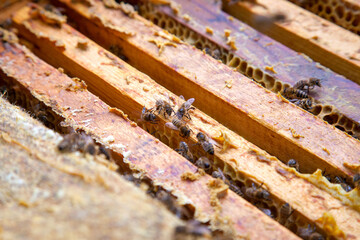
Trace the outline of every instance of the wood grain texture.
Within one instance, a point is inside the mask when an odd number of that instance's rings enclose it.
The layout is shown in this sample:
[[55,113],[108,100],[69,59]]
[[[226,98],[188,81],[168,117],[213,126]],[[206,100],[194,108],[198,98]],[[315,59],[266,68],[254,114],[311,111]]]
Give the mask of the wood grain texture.
[[[275,2],[270,0],[258,0],[258,5],[240,2],[224,6],[225,11],[241,20],[272,38],[297,51],[305,54],[314,60],[359,84],[360,68],[360,40],[359,36],[346,30],[307,11],[285,0],[280,0]],[[272,22],[266,27],[262,27],[262,24],[257,24],[256,17],[260,15],[270,16],[280,12],[285,13],[288,20],[283,23]]]
[[1,200],[0,204],[1,218],[1,239],[22,239],[26,238],[37,239],[98,239],[102,238],[119,239],[125,236],[132,239],[171,239],[174,235],[176,226],[184,225],[184,223],[172,214],[161,204],[148,196],[133,184],[120,177],[117,173],[106,166],[106,160],[99,156],[83,155],[78,152],[72,153],[62,153],[58,151],[57,145],[63,138],[34,119],[17,107],[13,106],[4,99],[0,97],[0,186]]
[[[81,4],[73,4],[66,0],[61,1],[67,5],[69,16],[76,20],[78,28],[99,43],[107,48],[114,44],[122,47],[125,55],[129,57],[129,63],[147,74],[171,91],[179,95],[184,95],[186,99],[192,97],[196,98],[195,106],[203,111],[246,139],[273,155],[286,162],[291,158],[297,159],[301,164],[302,171],[312,172],[319,168],[344,176],[351,176],[355,173],[343,166],[344,161],[357,165],[360,149],[360,142],[329,125],[307,112],[303,111],[235,71],[222,64],[185,43],[177,44],[177,48],[167,45],[160,56],[158,46],[148,41],[157,37],[153,35],[162,30],[140,17],[129,18],[120,11],[105,8],[100,2],[96,2],[94,7],[90,8]],[[231,89],[225,87],[225,81],[231,79],[233,84]],[[137,34],[132,36],[123,35],[125,30],[129,32],[137,30]],[[294,138],[292,133],[294,131],[304,137]],[[330,154],[323,150],[328,149]]]
[[[24,36],[35,45],[36,53],[46,60],[56,65],[60,62],[62,67],[72,75],[85,79],[91,90],[110,105],[122,109],[133,119],[139,118],[138,114],[143,106],[150,107],[154,106],[153,95],[167,95],[177,102],[178,98],[168,91],[160,86],[147,76],[133,68],[110,53],[103,49],[69,26],[64,24],[61,29],[49,26],[38,20],[30,19],[27,14],[28,8],[23,8],[15,15],[14,21]],[[202,131],[207,133],[211,136],[217,136],[224,131],[231,139],[236,148],[227,150],[224,154],[216,148],[215,155],[216,161],[222,162],[219,167],[226,165],[224,173],[233,173],[233,177],[238,175],[242,176],[233,180],[250,179],[266,186],[276,199],[278,209],[286,201],[299,213],[304,219],[308,219],[313,223],[327,211],[336,216],[336,221],[345,232],[350,226],[349,235],[357,235],[352,229],[356,222],[348,222],[346,216],[360,220],[360,215],[349,207],[341,208],[341,203],[332,196],[318,189],[303,179],[298,177],[292,172],[287,170],[285,166],[275,158],[268,155],[258,148],[232,132],[198,110],[196,110],[189,125],[195,133]],[[77,43],[80,38],[87,41],[87,50],[77,49]],[[257,155],[251,152],[256,151],[268,158],[268,162],[260,162]],[[162,132],[167,132],[170,130],[158,125],[155,130]],[[63,48],[58,48],[52,43],[62,40]],[[173,148],[177,148],[177,142],[170,139],[169,143]],[[195,135],[187,143],[191,145],[196,144]],[[117,59],[117,64],[109,64],[109,59]],[[282,176],[278,171],[286,173],[287,177]],[[324,196],[321,202],[317,196]],[[31,31],[23,26],[31,26]],[[143,91],[145,86],[149,91]],[[162,118],[159,125],[164,123]],[[297,199],[302,199],[301,204]],[[322,229],[321,224],[317,228]]]
[[[205,176],[194,182],[183,181],[180,177],[184,172],[196,172],[196,167],[162,143],[158,141],[139,127],[134,127],[131,121],[126,120],[114,113],[109,112],[109,107],[97,97],[85,90],[81,91],[69,91],[65,88],[75,81],[39,59],[28,50],[18,45],[12,45],[1,43],[0,48],[1,76],[6,81],[17,84],[50,107],[57,113],[66,119],[67,123],[76,129],[80,129],[90,134],[101,143],[109,147],[116,153],[123,157],[123,164],[149,178],[156,184],[171,192],[177,197],[180,204],[189,204],[195,208],[195,218],[201,221],[209,221],[213,228],[218,228],[227,231],[234,229],[234,235],[260,239],[298,239],[297,237],[244,200],[232,192],[228,192],[227,196],[221,200],[222,211],[219,219],[214,214],[214,209],[210,204],[210,191],[206,184],[212,177]],[[222,216],[229,222],[225,225],[221,224]],[[112,142],[106,139],[113,139]]]
[[[245,75],[251,74],[249,77],[265,84],[266,88],[275,92],[282,90],[277,86],[279,82],[293,86],[298,80],[304,80],[314,77],[324,80],[321,88],[317,88],[309,95],[314,98],[317,104],[324,106],[331,106],[333,113],[339,112],[350,118],[355,126],[351,129],[358,132],[354,135],[360,134],[360,85],[333,72],[308,57],[298,53],[285,46],[252,28],[236,19],[229,20],[231,16],[219,10],[217,5],[213,6],[213,1],[201,0],[194,1],[182,0],[174,0],[173,3],[177,3],[181,8],[180,13],[174,13],[171,6],[167,5],[159,5],[153,4],[150,11],[149,7],[142,7],[141,15],[156,22],[159,26],[163,24],[166,19],[170,19],[181,24],[183,28],[177,26],[169,23],[165,24],[165,29],[171,32],[176,32],[178,37],[183,38],[191,44],[196,46],[203,39],[208,39],[212,44],[228,51],[233,58],[227,57],[226,64],[237,69],[237,70]],[[225,28],[235,40],[234,43],[238,50],[232,50],[227,43],[228,39],[224,34]],[[257,27],[267,28],[271,29],[271,22],[267,23],[268,20],[259,18],[259,23]],[[337,115],[328,112],[320,114],[323,119],[330,121],[334,121],[333,126],[337,121],[327,116]],[[189,34],[185,34],[185,29],[189,29],[199,35],[199,38]],[[360,38],[355,41],[355,37],[352,47],[360,46]],[[185,14],[191,17],[190,22],[183,18]],[[206,27],[213,30],[212,34],[206,33]],[[337,43],[342,46],[349,43],[337,41]],[[266,82],[267,74],[272,80]],[[242,61],[235,61],[236,56]],[[356,82],[360,78],[356,76]],[[350,69],[346,69],[347,74]],[[353,50],[349,49],[350,54]],[[179,33],[183,33],[181,37]]]

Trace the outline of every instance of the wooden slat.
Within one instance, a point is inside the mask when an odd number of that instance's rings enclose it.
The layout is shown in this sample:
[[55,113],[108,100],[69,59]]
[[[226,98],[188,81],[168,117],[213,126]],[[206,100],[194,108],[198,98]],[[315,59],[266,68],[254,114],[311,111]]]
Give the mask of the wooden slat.
[[341,0],[325,1],[293,0],[289,0],[289,1],[298,5],[303,8],[312,12],[346,29],[360,35],[360,2],[357,0]]
[[[110,105],[123,109],[133,119],[139,118],[138,114],[143,106],[152,107],[154,103],[153,95],[167,95],[179,101],[174,95],[157,84],[151,79],[118,59],[116,64],[108,64],[109,59],[116,59],[116,57],[89,40],[69,26],[64,24],[61,29],[55,28],[45,24],[38,20],[29,19],[28,8],[24,8],[15,15],[14,22],[26,38],[35,45],[34,51],[47,61],[56,65],[60,62],[62,67],[72,75],[77,76],[87,81],[90,90],[101,97]],[[355,219],[360,218],[360,214],[348,208],[344,209],[338,209],[341,203],[326,193],[314,187],[303,179],[288,171],[280,161],[268,155],[263,155],[270,160],[266,163],[258,161],[258,156],[251,151],[263,152],[262,151],[202,113],[197,109],[192,117],[192,121],[189,125],[195,133],[199,131],[204,131],[212,136],[217,136],[221,132],[225,132],[230,138],[237,149],[230,149],[224,154],[216,149],[215,156],[215,168],[225,165],[224,172],[230,174],[234,180],[252,180],[265,185],[274,196],[275,206],[279,209],[283,203],[287,202],[302,215],[314,223],[319,218],[326,212],[333,214],[341,229],[351,235],[358,234],[351,230],[347,231],[355,222],[350,223],[344,220],[349,216]],[[80,39],[87,41],[87,50],[77,49],[77,44]],[[177,142],[171,138],[167,141],[173,148],[177,148]],[[161,133],[170,131],[161,126],[154,128]],[[187,141],[190,146],[196,143],[195,135]],[[63,48],[58,48],[52,43],[62,40]],[[316,196],[323,195],[323,201],[318,201]],[[332,211],[333,207],[342,213]],[[280,173],[282,172],[286,174],[285,179]],[[30,32],[26,26],[31,26]],[[300,197],[302,202],[297,202]],[[291,191],[295,188],[299,191]],[[318,228],[323,228],[320,224]],[[147,91],[142,90],[146,87]]]
[[100,160],[106,163],[105,159],[101,157],[82,156],[79,152],[65,154],[58,151],[57,146],[63,138],[2,98],[0,98],[0,176],[1,200],[0,207],[1,215],[0,222],[2,230],[0,234],[2,239],[48,239],[50,235],[52,239],[98,239],[102,238],[119,239],[126,235],[129,239],[171,239],[174,235],[176,226],[181,226],[185,224],[177,218],[156,201],[148,196],[133,184],[125,180],[114,171],[101,164]]
[[[174,93],[183,95],[187,98],[196,97],[195,106],[256,145],[285,162],[292,157],[300,162],[302,172],[312,172],[319,168],[338,175],[351,176],[355,173],[343,166],[344,161],[350,164],[357,164],[360,151],[360,142],[318,119],[309,113],[301,110],[240,74],[190,46],[184,43],[178,44],[176,48],[171,46],[166,46],[160,55],[157,46],[150,40],[168,41],[154,35],[162,30],[140,17],[129,18],[119,10],[107,9],[100,2],[94,2],[95,6],[91,8],[79,3],[74,4],[66,0],[61,1],[67,5],[69,17],[77,21],[78,28],[99,43],[107,48],[113,45],[121,46],[130,63],[153,78]],[[133,32],[135,28],[137,33],[133,36],[124,36],[124,31]],[[232,80],[232,88],[225,87],[225,81]],[[302,137],[296,137],[298,133]]]
[[[270,0],[258,0],[256,5],[247,3],[237,2],[233,4],[224,6],[224,10],[230,14],[253,27],[296,51],[304,53],[314,60],[359,84],[360,68],[360,40],[359,36],[344,29],[309,12],[285,0],[279,0],[275,2]],[[288,20],[283,23],[269,21],[265,28],[263,23],[258,23],[256,19],[258,15],[272,16],[280,12],[285,13]]]
[[[109,111],[109,106],[85,89],[70,91],[65,89],[76,82],[63,73],[55,69],[36,57],[27,49],[17,44],[13,45],[1,43],[0,47],[1,77],[10,84],[16,84],[22,88],[22,92],[27,92],[44,103],[65,119],[70,126],[76,129],[82,130],[90,134],[101,143],[110,148],[123,159],[119,162],[149,178],[156,184],[171,192],[177,197],[180,204],[186,204],[192,206],[195,211],[195,218],[201,221],[209,221],[213,229],[219,229],[236,235],[259,239],[298,239],[297,237],[244,200],[232,192],[228,192],[227,196],[221,200],[222,211],[220,215],[214,214],[214,209],[210,204],[210,189],[206,186],[211,178],[206,175],[193,182],[181,180],[180,176],[185,172],[196,172],[196,167],[162,143],[158,141],[149,134],[129,121],[118,115]],[[227,221],[226,225],[221,221]]]
[[[268,89],[276,93],[284,89],[285,84],[293,86],[297,81],[315,77],[324,80],[321,88],[317,88],[310,92],[310,96],[314,98],[316,102],[311,112],[340,129],[344,129],[347,133],[360,137],[360,85],[333,72],[303,55],[290,49],[257,31],[245,24],[218,9],[218,7],[211,4],[206,0],[189,1],[185,0],[176,0],[172,1],[182,7],[179,13],[175,13],[170,5],[140,4],[140,14],[185,41],[202,49],[206,46],[227,53],[220,57],[224,63],[262,84]],[[227,43],[228,39],[224,34],[224,28],[229,31],[237,50],[233,50]],[[206,29],[212,29],[212,34],[208,33]],[[190,16],[190,20],[185,19],[184,15]],[[347,121],[340,120],[346,116]]]

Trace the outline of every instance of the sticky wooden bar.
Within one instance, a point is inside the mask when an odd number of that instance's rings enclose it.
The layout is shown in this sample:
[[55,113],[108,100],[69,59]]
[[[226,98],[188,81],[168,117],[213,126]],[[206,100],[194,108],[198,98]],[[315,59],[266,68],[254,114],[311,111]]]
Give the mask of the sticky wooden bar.
[[[359,36],[340,27],[285,0],[280,0],[275,2],[270,0],[258,0],[256,4],[241,3],[239,2],[229,5],[224,4],[224,11],[243,21],[272,38],[297,51],[307,55],[312,59],[359,84],[360,68],[360,55],[359,51],[360,40]],[[283,23],[275,22],[269,22],[265,25],[256,21],[257,16],[272,16],[277,13],[281,13],[285,14],[287,20]]]
[[[227,231],[231,230],[234,235],[244,236],[260,239],[272,238],[283,239],[298,239],[297,237],[231,191],[221,201],[222,210],[220,216],[214,214],[214,209],[210,204],[210,189],[206,186],[211,178],[206,175],[193,182],[181,180],[180,176],[185,172],[196,172],[197,168],[171,149],[157,140],[140,128],[135,126],[132,121],[126,120],[124,116],[120,116],[116,113],[110,112],[109,106],[82,87],[76,90],[70,87],[76,85],[78,82],[50,66],[35,56],[27,49],[16,44],[0,43],[0,63],[1,68],[0,75],[8,85],[15,85],[21,88],[22,93],[27,93],[43,102],[66,120],[69,125],[75,129],[82,130],[91,135],[101,143],[109,147],[123,158],[123,164],[127,165],[136,172],[151,179],[154,183],[169,191],[178,198],[178,202],[183,205],[191,205],[195,210],[195,218],[201,221],[210,221],[212,228]],[[222,224],[225,220],[228,224]]]
[[[312,113],[332,125],[344,130],[351,135],[360,136],[360,90],[360,86],[356,82],[359,78],[355,77],[355,82],[333,72],[308,57],[289,48],[261,33],[228,14],[219,10],[218,6],[213,4],[213,1],[199,0],[189,2],[185,0],[174,0],[172,5],[146,4],[140,4],[140,15],[150,20],[166,30],[192,45],[202,49],[207,48],[220,50],[220,58],[223,63],[237,70],[246,76],[255,80],[270,90],[276,93],[288,86],[293,86],[300,80],[306,80],[312,77],[322,79],[322,88],[317,87],[310,92],[310,96],[314,98]],[[258,19],[263,22],[260,27],[271,27],[265,21],[272,21],[270,15]],[[360,39],[355,38],[351,47],[360,46]],[[180,7],[179,13],[173,10],[175,2]],[[234,39],[233,45],[228,45],[229,39]],[[191,16],[189,21],[183,16]],[[213,29],[210,35],[207,29]],[[230,36],[225,36],[226,31]],[[341,44],[347,46],[346,42]],[[349,72],[347,68],[345,74]]]
[[0,175],[3,179],[0,183],[1,190],[4,194],[0,205],[1,217],[0,222],[2,227],[1,236],[6,239],[20,239],[26,237],[36,239],[48,239],[51,234],[51,239],[98,239],[103,237],[120,239],[125,235],[132,239],[154,238],[159,239],[169,239],[173,237],[177,226],[183,226],[184,223],[168,211],[160,203],[148,196],[133,184],[127,181],[114,171],[107,168],[105,158],[98,156],[83,155],[78,153],[60,153],[57,146],[63,139],[61,135],[49,129],[26,113],[7,102],[4,98],[0,98]]
[[[130,118],[139,118],[136,109],[140,112],[141,106],[152,107],[154,103],[153,95],[166,95],[178,101],[177,97],[157,84],[151,79],[100,47],[64,23],[60,29],[49,26],[38,20],[30,19],[27,14],[28,8],[20,10],[13,19],[25,37],[35,45],[36,53],[48,61],[55,65],[60,62],[62,67],[73,75],[85,79],[89,85],[89,89],[107,101],[110,105],[118,107],[128,113]],[[236,148],[228,149],[224,154],[216,148],[215,155],[215,165],[222,167],[225,173],[230,175],[235,180],[242,181],[246,179],[251,179],[259,183],[263,183],[269,191],[273,194],[276,207],[280,208],[283,203],[287,202],[306,218],[314,222],[331,208],[324,208],[324,202],[328,205],[339,206],[340,202],[333,197],[317,188],[287,169],[277,159],[266,154],[258,148],[224,127],[198,110],[192,116],[192,121],[189,125],[195,133],[203,131],[214,137],[222,132],[227,134]],[[342,220],[343,216],[351,215],[355,217],[359,214],[347,207],[340,210],[342,214],[332,212],[342,229],[348,229],[346,221]],[[178,141],[174,141],[174,133],[167,133],[168,138],[167,142],[172,148],[177,148]],[[87,50],[78,49],[77,44],[80,39],[87,42]],[[156,126],[154,130],[162,132],[169,132],[169,130],[161,126]],[[316,200],[316,195],[325,196],[323,203]],[[62,48],[58,47],[53,43],[62,40]],[[190,145],[196,144],[194,136],[189,141]],[[301,204],[295,199],[303,198]],[[262,155],[267,161],[260,161]],[[260,155],[252,153],[257,151]],[[31,29],[25,27],[31,25]],[[291,191],[295,188],[299,191]],[[315,213],[314,209],[319,209]]]
[[[163,43],[169,41],[160,36],[155,36],[163,31],[137,15],[132,19],[118,10],[105,8],[102,3],[98,2],[91,8],[80,3],[73,3],[63,0],[68,10],[69,17],[77,21],[78,28],[99,43],[108,48],[113,45],[122,47],[125,55],[129,58],[129,63],[149,75],[159,83],[178,95],[184,95],[186,99],[192,97],[196,98],[195,106],[256,145],[285,162],[292,158],[298,159],[303,172],[312,172],[319,168],[339,175],[350,176],[354,174],[351,170],[343,166],[344,162],[350,164],[357,164],[360,151],[360,143],[351,137],[325,123],[321,120],[289,103],[285,100],[260,86],[256,83],[190,46],[182,42],[173,46],[164,46],[163,51],[159,55],[159,48],[153,42],[154,38]],[[232,88],[225,87],[225,81],[232,81]]]

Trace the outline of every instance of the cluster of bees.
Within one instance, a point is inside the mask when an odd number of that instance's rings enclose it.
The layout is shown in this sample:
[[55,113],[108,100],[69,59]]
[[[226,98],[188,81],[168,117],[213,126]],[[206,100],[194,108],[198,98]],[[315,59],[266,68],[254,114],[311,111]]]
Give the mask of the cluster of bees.
[[109,161],[111,156],[109,150],[102,146],[97,145],[92,138],[92,137],[84,133],[75,133],[75,132],[63,136],[63,140],[57,146],[59,151],[64,152],[73,152],[77,151],[81,152],[85,154],[87,153],[91,155],[104,155],[104,157]]
[[310,78],[307,80],[301,80],[295,83],[296,84],[292,87],[288,87],[284,89],[281,93],[281,94],[291,102],[305,110],[310,110],[312,109],[313,101],[311,97],[309,96],[310,90],[314,89],[316,86],[321,87],[321,80],[317,78]]
[[[347,192],[348,192],[354,189],[353,188],[352,185],[360,190],[360,173],[355,174],[353,178],[352,183],[350,183],[344,178],[340,176],[334,176],[332,177],[329,175],[324,171],[322,173],[323,175],[329,182],[337,184],[341,184],[339,185]],[[290,159],[287,163],[288,166],[294,168],[299,172],[299,166],[298,162],[294,159]]]
[[[183,96],[179,96],[184,101],[178,108],[175,113],[174,106],[170,103],[171,101],[167,95],[168,100],[161,99],[155,96],[155,107],[148,109],[143,107],[141,115],[141,120],[154,124],[158,124],[158,116],[162,116],[166,119],[171,119],[165,125],[165,126],[174,130],[179,131],[179,135],[184,138],[189,138],[193,130],[189,127],[187,123],[191,120],[190,111],[195,109],[192,105],[196,99],[191,98],[186,101]],[[215,142],[206,134],[202,132],[198,132],[196,136],[197,140],[198,141],[196,145],[201,145],[205,152],[211,154],[209,155],[214,155],[214,146]],[[180,142],[179,150],[178,148],[177,152],[178,152],[187,159],[193,162],[193,158],[188,145],[184,142]]]

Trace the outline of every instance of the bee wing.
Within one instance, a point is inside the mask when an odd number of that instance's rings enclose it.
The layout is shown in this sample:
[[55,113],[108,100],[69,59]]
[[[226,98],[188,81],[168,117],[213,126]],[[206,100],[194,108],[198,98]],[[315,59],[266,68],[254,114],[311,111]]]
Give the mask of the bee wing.
[[174,130],[179,130],[173,123],[169,122],[168,122],[164,124],[166,125],[165,126]]
[[180,94],[179,98],[184,101],[185,101],[185,98],[181,95]]
[[184,104],[185,108],[188,108],[194,103],[195,99],[196,98],[191,98],[187,100]]

